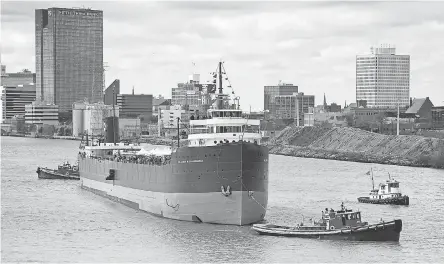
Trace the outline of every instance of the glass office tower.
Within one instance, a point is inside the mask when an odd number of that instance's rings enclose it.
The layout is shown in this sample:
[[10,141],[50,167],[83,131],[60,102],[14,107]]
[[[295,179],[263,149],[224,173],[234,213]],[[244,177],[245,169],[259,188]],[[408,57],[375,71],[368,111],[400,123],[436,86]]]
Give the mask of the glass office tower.
[[48,8],[35,10],[36,76],[36,100],[41,103],[58,105],[60,113],[70,113],[74,102],[87,99],[91,103],[103,101],[103,11],[87,9]]

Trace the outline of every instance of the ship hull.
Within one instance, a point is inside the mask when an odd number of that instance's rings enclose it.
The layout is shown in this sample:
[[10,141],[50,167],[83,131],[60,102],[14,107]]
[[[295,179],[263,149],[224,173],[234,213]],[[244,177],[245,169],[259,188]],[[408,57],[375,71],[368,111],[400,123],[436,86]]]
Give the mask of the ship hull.
[[141,210],[156,216],[178,220],[209,223],[220,224],[244,225],[254,223],[263,219],[265,215],[265,209],[257,203],[265,203],[266,198],[264,193],[255,192],[254,197],[256,201],[250,199],[248,192],[242,192],[236,191],[226,197],[221,192],[201,193],[169,193],[155,192],[139,190],[93,181],[86,179],[82,179],[82,188],[101,196],[117,202],[121,203],[134,209]]
[[[195,148],[189,147],[181,148],[172,155],[170,164],[156,165],[125,163],[106,160],[101,161],[89,158],[79,158],[79,165],[82,188],[137,209],[159,216],[179,220],[221,224],[245,225],[255,223],[264,219],[268,201],[268,148],[250,143],[242,144],[228,144],[223,146],[203,147]],[[110,169],[114,169],[116,173],[115,180],[106,180]]]
[[380,199],[370,199],[370,197],[360,197],[358,198],[358,202],[364,203],[381,204],[403,205],[409,205],[409,197],[404,195],[404,196],[392,198]]

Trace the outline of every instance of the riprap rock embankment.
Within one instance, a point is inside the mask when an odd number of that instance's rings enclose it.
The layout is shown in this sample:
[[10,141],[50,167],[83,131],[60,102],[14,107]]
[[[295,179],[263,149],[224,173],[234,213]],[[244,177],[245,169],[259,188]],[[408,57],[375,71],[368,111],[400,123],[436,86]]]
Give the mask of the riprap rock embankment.
[[398,136],[394,135],[386,135],[375,133],[353,128],[332,128],[288,126],[279,134],[267,143],[271,154],[276,154],[301,157],[328,159],[399,165],[444,168],[444,140],[435,138],[402,135]]

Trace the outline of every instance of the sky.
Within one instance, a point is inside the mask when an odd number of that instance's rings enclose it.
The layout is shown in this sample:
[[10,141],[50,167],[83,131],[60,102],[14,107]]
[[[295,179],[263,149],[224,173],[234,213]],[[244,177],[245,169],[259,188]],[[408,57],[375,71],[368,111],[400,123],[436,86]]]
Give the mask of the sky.
[[429,97],[435,105],[444,105],[444,11],[444,2],[376,2],[368,1],[348,2],[330,1],[262,2],[254,1],[234,2],[134,1],[45,2],[28,1],[1,1],[1,63],[7,66],[7,72],[15,72],[27,68],[35,73],[34,9],[54,7],[87,7],[104,11],[104,60],[107,66],[105,74],[107,87],[115,79],[120,79],[122,93],[130,93],[134,85],[135,93],[171,96],[171,88],[182,82],[186,82],[192,72],[201,73],[201,82],[210,81],[210,72],[215,71],[218,61],[222,60],[230,81],[243,109],[261,110],[263,106],[263,90],[265,85],[276,85],[281,81],[299,86],[299,91],[309,95],[315,95],[315,105],[322,104],[325,92],[328,104],[333,102],[343,105],[355,101],[355,67],[356,55],[370,53],[370,47],[385,44],[395,45],[397,54],[407,54],[411,56],[411,73],[410,96],[416,98]]

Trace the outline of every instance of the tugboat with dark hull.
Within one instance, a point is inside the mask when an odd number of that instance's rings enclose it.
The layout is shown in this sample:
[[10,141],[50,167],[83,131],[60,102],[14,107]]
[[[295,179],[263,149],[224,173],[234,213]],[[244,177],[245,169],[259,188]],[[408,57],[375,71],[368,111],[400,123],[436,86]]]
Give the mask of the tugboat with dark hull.
[[322,219],[318,222],[314,222],[312,225],[306,226],[302,223],[294,227],[288,226],[282,226],[271,224],[253,224],[252,229],[261,235],[279,236],[308,238],[314,238],[326,240],[340,240],[363,241],[399,241],[400,233],[402,230],[402,220],[398,219],[387,222],[382,221],[373,225],[366,222],[361,222],[361,212],[347,209],[341,204],[341,210],[337,211],[325,209],[322,213]]
[[79,174],[78,167],[77,165],[72,166],[69,162],[65,162],[64,164],[58,166],[57,170],[56,170],[45,168],[38,167],[36,173],[38,174],[38,178],[41,179],[62,179],[75,180],[79,180],[80,178]]
[[402,194],[399,189],[399,182],[389,176],[389,178],[386,182],[379,185],[379,189],[375,189],[374,187],[373,174],[372,170],[366,174],[372,174],[372,181],[373,187],[369,194],[369,196],[365,197],[359,197],[358,202],[364,203],[381,204],[404,205],[409,205],[409,196]]

